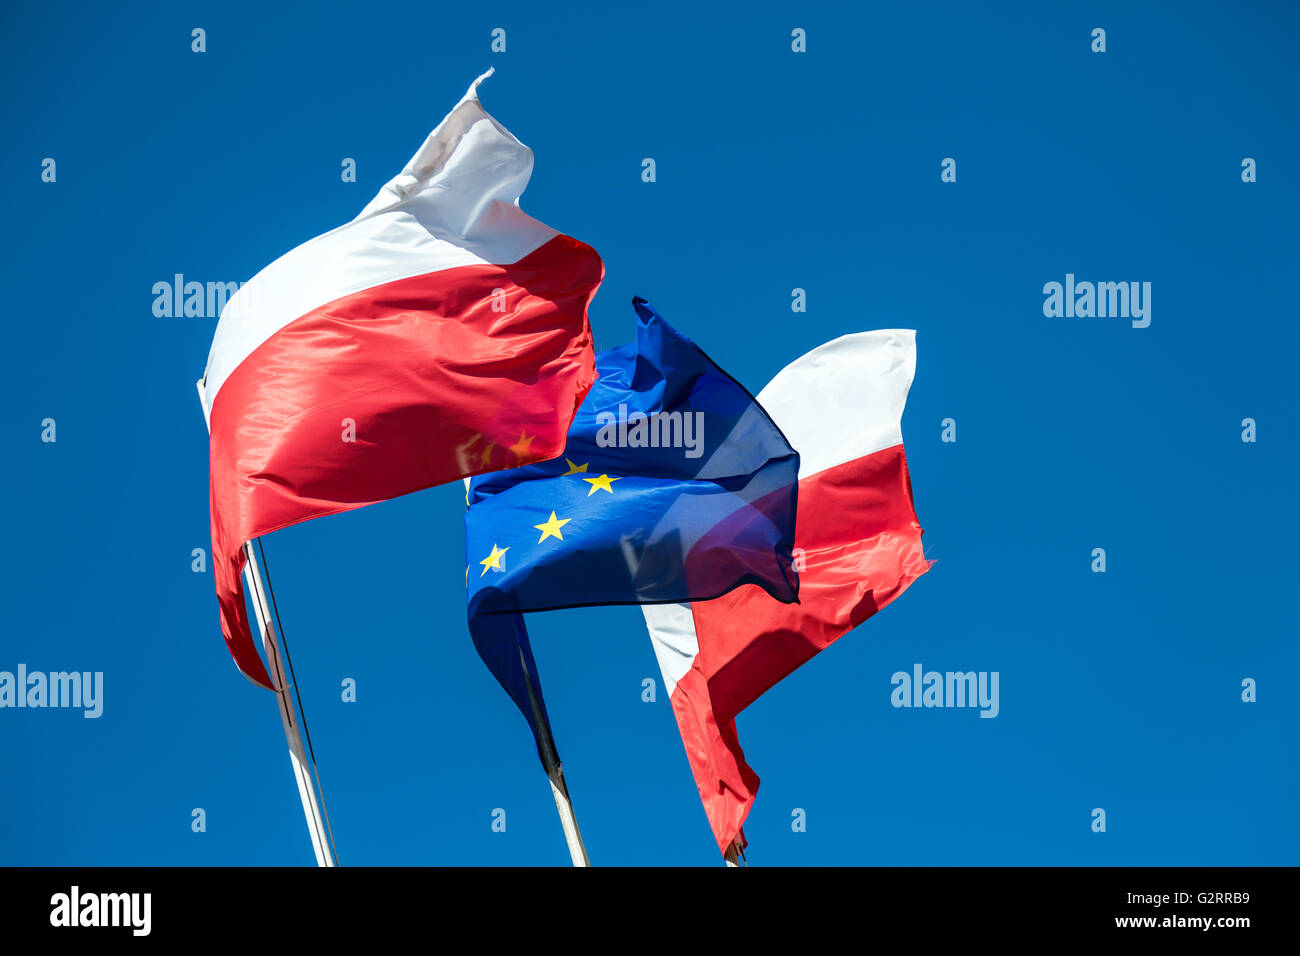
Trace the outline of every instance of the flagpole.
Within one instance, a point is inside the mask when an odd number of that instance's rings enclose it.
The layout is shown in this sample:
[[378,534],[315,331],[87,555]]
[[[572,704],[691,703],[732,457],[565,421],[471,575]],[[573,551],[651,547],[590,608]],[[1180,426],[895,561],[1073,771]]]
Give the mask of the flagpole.
[[561,768],[557,765],[554,775],[548,772],[548,777],[572,861],[573,867],[589,867],[590,863],[585,848]]
[[724,862],[726,867],[736,867],[747,866],[747,862],[742,864],[742,852],[740,847],[738,841],[733,840],[724,855]]
[[333,867],[337,865],[330,845],[328,825],[321,812],[312,778],[307,768],[308,761],[299,727],[288,691],[290,683],[284,669],[280,643],[271,621],[269,604],[260,568],[250,541],[244,545],[246,560],[244,571],[254,602],[271,676],[280,689],[276,695],[292,766],[318,867]]
[[[288,694],[289,682],[285,673],[280,642],[271,618],[271,610],[259,565],[251,541],[244,545],[246,561],[244,573],[253,602],[272,679],[280,689],[275,693],[292,766],[318,867],[333,867],[337,865],[331,845],[328,825],[321,812],[312,778],[307,768],[308,761],[293,706]],[[204,398],[204,384],[201,380],[197,384],[201,402]],[[204,400],[205,420],[207,416],[207,406]]]
[[526,661],[521,647],[520,653],[522,673],[534,719],[536,741],[541,762],[550,784],[571,858],[573,867],[589,867],[590,865],[567,787],[547,716],[533,686]]

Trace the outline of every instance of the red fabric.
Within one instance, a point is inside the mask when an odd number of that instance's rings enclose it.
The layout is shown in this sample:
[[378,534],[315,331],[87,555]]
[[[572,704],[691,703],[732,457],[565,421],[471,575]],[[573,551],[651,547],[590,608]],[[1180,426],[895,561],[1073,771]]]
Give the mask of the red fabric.
[[679,730],[706,814],[723,854],[734,838],[738,838],[742,849],[745,844],[742,827],[754,799],[760,779],[745,761],[738,739],[734,720],[719,720],[710,702],[708,683],[699,667],[698,662],[677,683],[671,696],[671,703]]
[[[359,507],[475,474],[551,458],[562,452],[572,417],[596,377],[587,307],[603,277],[603,265],[593,248],[559,235],[514,264],[462,266],[392,282],[340,298],[292,321],[256,348],[222,384],[211,409],[210,484],[214,574],[225,641],[241,672],[262,686],[273,686],[251,636],[241,578],[244,542],[298,522]],[[345,419],[354,423],[355,441],[344,441]]]
[[734,718],[769,688],[894,599],[931,566],[924,553],[902,444],[825,470],[799,481],[795,544],[800,583],[798,604],[781,604],[756,586],[746,585],[712,601],[693,603],[692,610],[699,650],[691,672],[674,688],[673,703],[694,775],[714,834],[722,851],[740,834],[759,780],[747,763],[735,735]]

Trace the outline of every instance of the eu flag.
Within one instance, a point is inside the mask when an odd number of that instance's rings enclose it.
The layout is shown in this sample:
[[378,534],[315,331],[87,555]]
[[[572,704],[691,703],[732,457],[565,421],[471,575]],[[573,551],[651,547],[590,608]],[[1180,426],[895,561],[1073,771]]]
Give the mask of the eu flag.
[[712,599],[746,583],[756,584],[782,603],[796,602],[798,582],[792,557],[799,457],[754,397],[639,298],[632,301],[638,317],[636,342],[597,355],[598,379],[574,417],[562,458],[471,479],[466,517],[467,594],[470,629],[479,653],[530,722],[545,764],[557,759],[548,751],[545,710],[521,612],[592,605],[682,602]]

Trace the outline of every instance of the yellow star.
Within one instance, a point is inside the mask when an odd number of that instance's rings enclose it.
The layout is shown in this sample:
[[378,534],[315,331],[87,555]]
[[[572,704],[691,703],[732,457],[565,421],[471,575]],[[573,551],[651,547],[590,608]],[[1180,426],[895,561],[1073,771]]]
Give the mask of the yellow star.
[[548,537],[553,536],[562,541],[563,539],[560,529],[572,519],[557,519],[556,513],[552,510],[549,520],[542,524],[532,526],[541,531],[542,535],[539,539],[539,544]]
[[489,443],[482,452],[480,456],[480,462],[483,466],[489,464],[493,449],[496,447],[494,443]]
[[531,436],[527,435],[526,431],[522,430],[519,440],[508,449],[520,460],[530,453],[530,446],[537,436]]
[[570,469],[561,476],[565,476],[587,472],[588,468],[588,463],[584,463],[581,465],[577,465],[566,457],[565,460]]
[[592,485],[588,495],[591,496],[598,489],[602,489],[612,494],[611,482],[621,480],[621,478],[612,478],[606,474],[603,474],[597,478],[585,478],[584,480]]
[[485,575],[487,570],[492,569],[500,571],[505,569],[501,568],[500,559],[510,548],[500,548],[494,543],[491,554],[480,562],[484,567],[481,577]]

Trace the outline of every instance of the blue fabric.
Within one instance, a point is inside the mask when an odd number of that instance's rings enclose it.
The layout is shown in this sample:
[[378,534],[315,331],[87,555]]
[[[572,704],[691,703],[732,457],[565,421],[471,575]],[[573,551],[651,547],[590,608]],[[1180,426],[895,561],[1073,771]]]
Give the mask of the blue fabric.
[[575,417],[562,458],[516,469],[485,474],[470,481],[466,518],[467,596],[470,631],[481,657],[524,713],[537,737],[546,714],[521,612],[590,605],[659,603],[711,599],[749,582],[783,602],[796,601],[798,584],[792,558],[797,492],[798,455],[752,396],[641,299],[633,300],[638,317],[636,342],[597,355],[598,378]]

